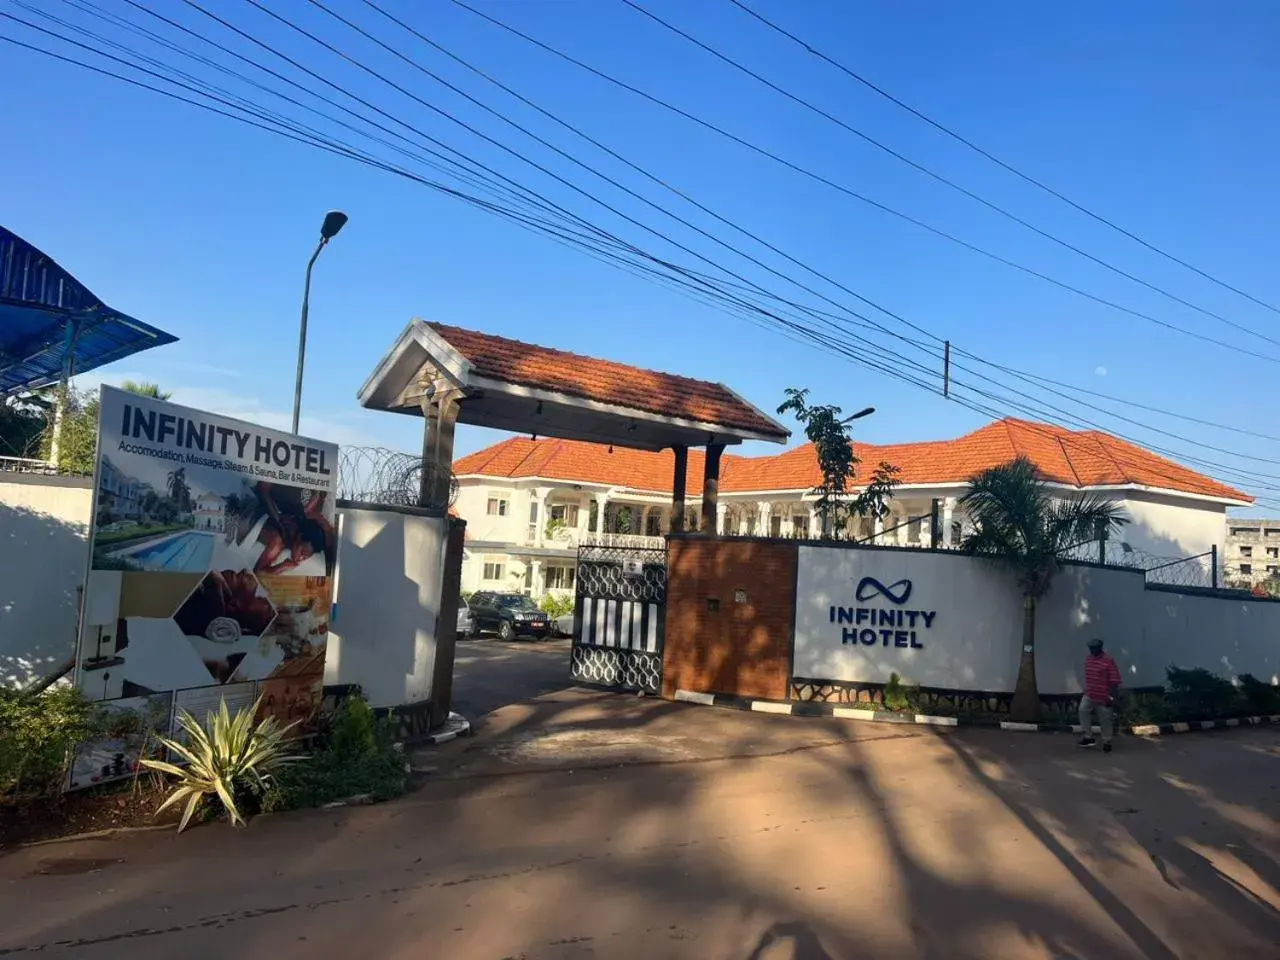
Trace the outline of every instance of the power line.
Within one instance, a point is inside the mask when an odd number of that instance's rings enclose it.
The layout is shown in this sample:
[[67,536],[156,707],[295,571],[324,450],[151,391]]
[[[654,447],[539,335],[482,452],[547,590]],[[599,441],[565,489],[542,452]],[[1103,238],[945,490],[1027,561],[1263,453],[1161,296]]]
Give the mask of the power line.
[[[762,316],[769,317],[782,323],[791,330],[796,330],[806,337],[819,343],[824,343],[829,347],[836,350],[855,362],[868,367],[873,370],[891,375],[898,376],[899,379],[904,379],[926,389],[933,389],[929,384],[923,383],[917,379],[913,379],[901,376],[895,371],[884,370],[880,364],[869,364],[862,358],[852,353],[845,347],[841,344],[831,341],[830,338],[824,335],[815,335],[817,332],[807,329],[799,328],[794,324],[787,321],[777,315],[766,310],[764,310],[753,304],[747,304],[747,308],[756,312]],[[969,406],[972,409],[978,410],[988,415],[1000,416],[999,411],[993,411],[988,407],[977,404],[967,402],[963,405]],[[655,262],[676,270],[687,276],[697,279],[697,275],[693,273],[660,260],[654,259]],[[1007,402],[1011,402],[1008,398],[998,397],[995,395],[979,390],[977,392],[983,395]],[[1044,416],[1042,412],[1034,410],[1023,405],[1018,405],[1022,409],[1026,409],[1034,415]],[[1151,465],[1145,462],[1137,465],[1149,470],[1151,469]],[[1069,440],[1069,438],[1063,438],[1054,436],[1054,439],[1061,443],[1064,439]],[[491,206],[486,204],[484,208],[489,209],[493,212],[497,212]],[[1179,478],[1171,476],[1169,478],[1177,481]],[[393,171],[391,172],[399,172],[389,167],[385,168]],[[421,181],[431,186],[434,185],[426,181]],[[741,306],[741,301],[738,301],[738,305]],[[33,47],[28,49],[39,49]],[[360,159],[357,156],[352,158]],[[901,355],[893,354],[896,357]],[[1177,466],[1175,463],[1170,466]],[[77,44],[79,47],[84,45]],[[932,374],[932,371],[925,371],[928,372]],[[416,180],[421,178],[412,178]],[[1173,456],[1179,456],[1177,453]],[[1180,467],[1177,469],[1186,469]],[[40,52],[48,52],[46,51],[37,51]],[[609,256],[617,256],[612,254]],[[9,19],[16,19],[11,17]]]
[[1180,334],[1251,358],[1279,364],[1280,359],[1181,326],[1100,296],[969,242],[917,218],[896,209],[743,138],[722,127],[589,64],[472,6],[464,0],[451,0],[454,4],[497,27],[601,79],[735,143],[796,173],[980,255],[1099,304]]
[[1114,230],[1145,248],[1177,264],[1220,287],[1236,294],[1259,306],[1279,314],[1280,309],[1213,275],[1146,240],[1110,219],[1087,208],[1039,179],[1020,170],[944,124],[932,118],[894,95],[843,63],[834,59],[805,40],[761,14],[742,0],[729,1],[764,25],[795,42],[811,54],[839,70],[857,82],[1008,172],[1063,202],[1077,211]]
[[636,0],[619,1],[713,56],[785,97],[833,123],[867,143],[1006,218],[1118,275],[1161,295],[1172,301],[1274,345],[1280,345],[1280,341],[1192,302],[1124,270],[1037,226],[1016,214],[892,148],[809,101],[777,84],[711,45],[702,41],[640,5]]

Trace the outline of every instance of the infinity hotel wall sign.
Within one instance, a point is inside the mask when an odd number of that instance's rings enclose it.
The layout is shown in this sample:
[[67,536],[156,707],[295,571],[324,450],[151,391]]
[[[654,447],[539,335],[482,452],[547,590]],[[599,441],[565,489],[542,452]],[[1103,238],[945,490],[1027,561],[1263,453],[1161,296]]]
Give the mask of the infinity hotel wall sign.
[[[853,596],[858,605],[846,606],[832,604],[829,608],[829,622],[842,627],[841,641],[842,645],[859,644],[865,646],[878,646],[917,649],[923,649],[922,636],[933,627],[938,611],[906,607],[914,588],[910,579],[899,580],[887,586],[873,577],[865,576],[858,580]],[[877,600],[887,601],[889,605],[862,605]]]

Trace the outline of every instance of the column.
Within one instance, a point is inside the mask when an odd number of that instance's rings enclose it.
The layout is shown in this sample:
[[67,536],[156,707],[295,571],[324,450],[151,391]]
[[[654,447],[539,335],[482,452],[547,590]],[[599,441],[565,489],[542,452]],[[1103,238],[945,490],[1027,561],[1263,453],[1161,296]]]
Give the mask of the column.
[[762,501],[757,503],[758,518],[756,535],[763,537],[769,537],[771,526],[771,503],[767,501]]
[[723,517],[719,510],[718,491],[721,458],[724,448],[724,444],[707,444],[704,463],[703,494],[701,508],[701,530],[715,536],[721,529],[718,522]]
[[419,401],[425,421],[423,445],[423,464],[420,476],[419,493],[419,506],[447,506],[450,493],[452,457],[460,394],[457,390],[447,389]]
[[597,493],[593,498],[597,506],[597,516],[595,533],[600,534],[604,533],[605,516],[605,512],[609,502],[609,497],[607,493]]
[[942,506],[942,547],[947,548],[952,548],[951,531],[953,520],[954,508],[957,500],[953,497],[948,497],[943,499]]
[[531,562],[532,575],[531,576],[531,597],[536,599],[541,597],[544,591],[544,584],[542,572],[542,561],[534,558]]
[[531,493],[531,502],[537,505],[537,511],[535,528],[534,545],[540,547],[544,546],[546,537],[546,530],[548,519],[546,508],[546,501],[551,491],[550,487],[537,487]]
[[688,448],[684,446],[673,447],[674,457],[673,482],[672,487],[671,530],[673,534],[683,532],[685,525],[685,498],[687,482],[687,472]]
[[873,523],[873,536],[872,543],[881,544],[881,537],[885,528],[884,517],[878,513],[874,518]]
[[727,534],[726,523],[728,507],[725,503],[718,503],[716,513],[716,525],[713,531],[718,535],[723,536]]
[[809,522],[808,537],[813,539],[824,538],[830,533],[825,527],[822,516],[819,511],[816,503],[809,505]]

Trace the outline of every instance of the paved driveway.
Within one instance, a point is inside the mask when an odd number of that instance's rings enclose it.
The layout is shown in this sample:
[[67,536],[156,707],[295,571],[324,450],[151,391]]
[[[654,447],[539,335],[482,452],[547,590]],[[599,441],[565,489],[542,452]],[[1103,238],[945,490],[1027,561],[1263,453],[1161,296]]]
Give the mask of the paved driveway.
[[458,642],[456,649],[452,709],[475,723],[493,710],[569,686],[569,639],[507,642],[486,638]]
[[190,958],[445,957],[458,960],[866,960],[1025,960],[1274,960],[1280,953],[1280,740],[1269,728],[1186,735],[1150,743],[1124,738],[1114,755],[1079,751],[1069,736],[944,729],[770,716],[572,690],[503,708],[472,738],[445,745],[437,774],[419,793],[376,807],[259,818],[245,830],[203,826],[182,837],[158,834],[21,851],[0,860],[0,948],[79,958],[133,958],[143,954]]

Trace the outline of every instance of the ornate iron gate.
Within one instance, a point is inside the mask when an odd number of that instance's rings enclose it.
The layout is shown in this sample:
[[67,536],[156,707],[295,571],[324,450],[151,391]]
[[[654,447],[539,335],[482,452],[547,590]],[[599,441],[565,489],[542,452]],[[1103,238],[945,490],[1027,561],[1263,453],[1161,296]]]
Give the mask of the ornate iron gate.
[[660,693],[667,579],[667,558],[665,548],[652,549],[609,546],[580,546],[578,553],[575,616],[570,671],[574,681],[616,689]]

